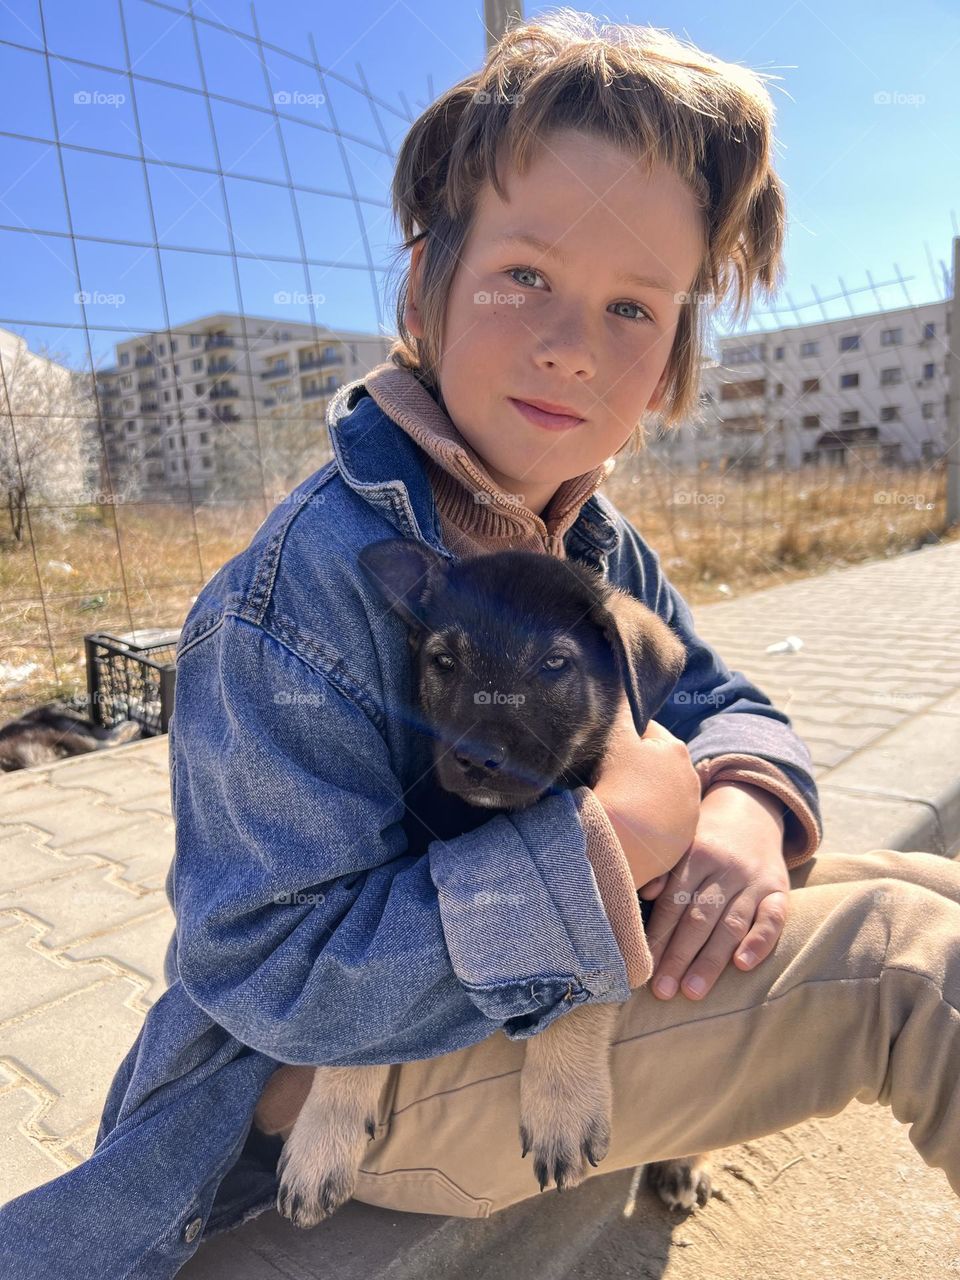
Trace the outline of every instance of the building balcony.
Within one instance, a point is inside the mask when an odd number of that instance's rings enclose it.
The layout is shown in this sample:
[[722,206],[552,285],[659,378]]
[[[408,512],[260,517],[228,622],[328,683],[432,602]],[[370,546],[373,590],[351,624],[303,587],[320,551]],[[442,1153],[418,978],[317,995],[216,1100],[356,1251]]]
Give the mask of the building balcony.
[[223,408],[214,411],[211,415],[211,420],[225,425],[235,423],[241,421],[241,417],[231,409]]
[[234,338],[227,334],[213,334],[206,337],[204,344],[204,349],[209,350],[220,347],[232,347],[235,345]]
[[229,384],[218,384],[210,388],[209,395],[210,400],[216,400],[234,398],[238,398],[240,394],[237,388]]
[[220,359],[209,363],[206,370],[208,376],[234,371],[235,367],[235,362],[225,359]]
[[268,369],[262,371],[260,375],[264,380],[288,376],[291,374],[292,370],[289,365],[284,364],[282,365],[275,365]]
[[134,362],[135,368],[144,367],[155,363],[155,358],[152,352],[148,352],[136,357]]
[[331,355],[309,355],[300,359],[298,363],[298,368],[301,373],[344,362],[344,353],[336,352]]
[[140,410],[141,413],[154,413],[159,411],[159,404],[155,401],[146,401],[141,403]]
[[311,400],[334,394],[336,388],[319,387],[315,388],[309,388],[303,389],[301,395],[303,400]]
[[157,387],[157,382],[156,378],[152,378],[138,382],[137,387],[139,391],[155,390]]

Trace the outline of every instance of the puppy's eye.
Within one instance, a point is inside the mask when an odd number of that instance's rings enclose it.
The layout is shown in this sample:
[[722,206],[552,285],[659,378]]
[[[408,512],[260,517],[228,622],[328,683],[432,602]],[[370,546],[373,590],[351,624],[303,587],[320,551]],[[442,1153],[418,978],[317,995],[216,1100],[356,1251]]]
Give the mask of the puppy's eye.
[[452,670],[456,665],[454,660],[450,654],[443,652],[433,655],[433,663],[443,670]]
[[568,659],[562,655],[554,655],[544,661],[543,666],[547,669],[553,671],[563,670],[568,663]]

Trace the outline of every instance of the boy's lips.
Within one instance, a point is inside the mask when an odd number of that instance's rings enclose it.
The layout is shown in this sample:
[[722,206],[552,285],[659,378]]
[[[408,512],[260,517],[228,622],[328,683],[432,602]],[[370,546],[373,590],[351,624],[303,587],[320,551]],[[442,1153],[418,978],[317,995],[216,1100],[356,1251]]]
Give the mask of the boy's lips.
[[559,406],[552,406],[551,410],[540,407],[550,402],[533,402],[522,400],[512,397],[507,397],[523,416],[537,425],[554,430],[570,429],[583,423],[585,419],[567,410],[561,410]]

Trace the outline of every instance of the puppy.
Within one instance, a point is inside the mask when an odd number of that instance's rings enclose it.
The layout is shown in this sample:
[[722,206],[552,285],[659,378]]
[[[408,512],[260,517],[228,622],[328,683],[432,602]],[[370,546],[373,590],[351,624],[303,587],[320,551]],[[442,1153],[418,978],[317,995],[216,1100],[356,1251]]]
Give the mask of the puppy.
[[140,737],[140,725],[127,719],[110,728],[92,724],[78,711],[61,702],[52,702],[29,711],[0,727],[0,772],[10,772],[121,744]]
[[[498,812],[519,810],[560,789],[596,784],[613,722],[628,687],[643,715],[642,729],[666,700],[685,664],[685,648],[666,624],[640,602],[580,563],[517,550],[492,553],[450,563],[416,540],[390,539],[365,547],[359,557],[363,572],[407,627],[414,677],[416,730],[429,736],[432,767],[405,799],[408,852],[423,853],[430,842],[469,832]],[[390,1066],[285,1067],[274,1073],[255,1110],[254,1125],[286,1139],[278,1163],[278,1211],[299,1227],[315,1226],[352,1197],[366,1142],[374,1137],[378,1103]],[[526,1041],[520,1084],[520,1133],[523,1157],[529,1153],[542,1191],[553,1178],[559,1191],[580,1184],[586,1159],[595,1167],[608,1152],[611,1116],[610,1045],[620,1005],[581,1004]],[[701,1156],[648,1166],[648,1182],[670,1206],[704,1203],[710,1187]]]

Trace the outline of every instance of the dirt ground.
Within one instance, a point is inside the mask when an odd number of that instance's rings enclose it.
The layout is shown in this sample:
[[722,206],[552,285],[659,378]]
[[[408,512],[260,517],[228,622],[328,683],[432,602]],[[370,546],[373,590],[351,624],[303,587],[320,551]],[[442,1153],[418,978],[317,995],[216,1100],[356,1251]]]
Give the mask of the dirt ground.
[[589,1179],[563,1203],[554,1191],[551,1205],[537,1197],[506,1210],[510,1223],[491,1231],[491,1222],[450,1220],[457,1248],[439,1247],[435,1267],[419,1243],[406,1261],[396,1258],[390,1280],[512,1280],[529,1275],[537,1280],[855,1280],[960,1280],[960,1203],[940,1170],[927,1167],[909,1141],[908,1128],[895,1120],[888,1107],[853,1102],[837,1116],[811,1120],[780,1133],[713,1153],[713,1194],[708,1204],[689,1213],[667,1210],[634,1171],[622,1170]]

